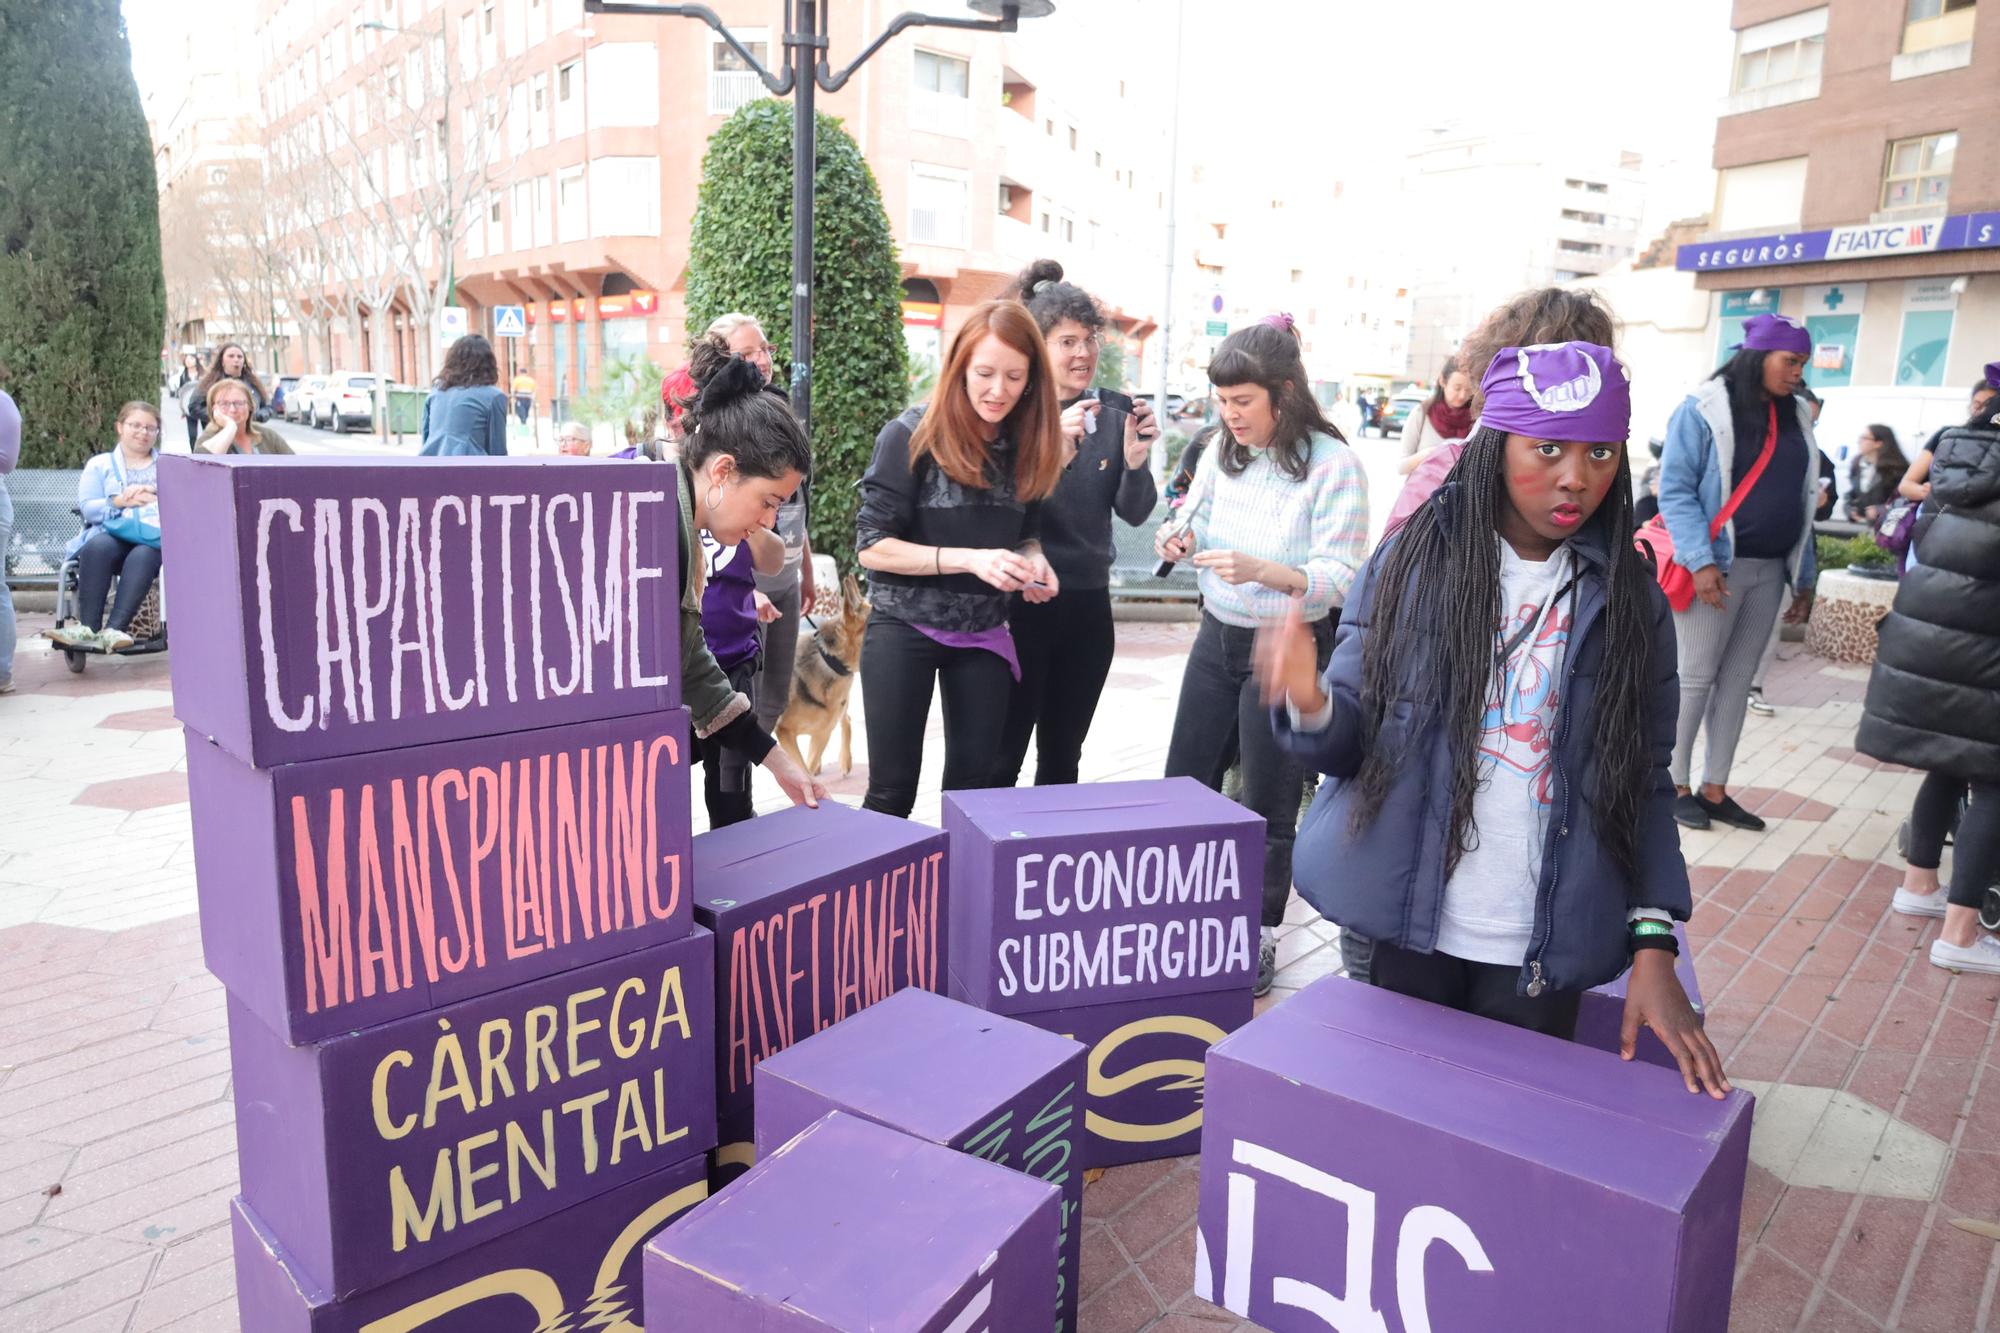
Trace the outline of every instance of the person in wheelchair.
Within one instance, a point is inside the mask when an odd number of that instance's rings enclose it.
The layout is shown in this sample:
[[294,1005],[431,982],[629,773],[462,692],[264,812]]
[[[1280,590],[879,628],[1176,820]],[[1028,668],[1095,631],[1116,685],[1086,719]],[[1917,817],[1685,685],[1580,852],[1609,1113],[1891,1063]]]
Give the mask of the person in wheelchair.
[[[84,527],[67,549],[77,568],[75,614],[49,633],[61,647],[117,652],[134,644],[130,626],[158,576],[161,566],[157,498],[157,465],[161,418],[152,404],[134,401],[123,405],[116,420],[118,443],[111,449],[88,460],[79,483],[78,508]],[[115,578],[118,591],[107,624],[104,610]]]

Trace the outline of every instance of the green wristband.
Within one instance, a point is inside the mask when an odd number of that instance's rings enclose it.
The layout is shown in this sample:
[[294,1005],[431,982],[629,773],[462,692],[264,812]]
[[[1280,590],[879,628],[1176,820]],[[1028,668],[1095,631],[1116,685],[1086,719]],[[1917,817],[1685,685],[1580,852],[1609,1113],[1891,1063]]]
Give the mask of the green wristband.
[[1650,918],[1642,918],[1631,923],[1630,930],[1634,936],[1668,935],[1673,933],[1671,924]]

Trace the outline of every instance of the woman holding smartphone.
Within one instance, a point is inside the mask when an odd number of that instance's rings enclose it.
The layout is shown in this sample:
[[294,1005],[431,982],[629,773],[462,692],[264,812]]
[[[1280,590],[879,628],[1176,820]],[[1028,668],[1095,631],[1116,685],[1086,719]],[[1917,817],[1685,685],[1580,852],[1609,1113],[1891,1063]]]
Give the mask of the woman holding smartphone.
[[1149,464],[1155,427],[1150,406],[1116,391],[1092,388],[1099,364],[1105,315],[1093,296],[1065,280],[1061,264],[1039,259],[1021,274],[1010,294],[1024,304],[1042,332],[1062,413],[1061,432],[1074,455],[1040,513],[1042,549],[1057,576],[1063,595],[1051,600],[1012,599],[1009,621],[1020,670],[1010,695],[1004,733],[991,782],[996,786],[1016,786],[1032,737],[1037,751],[1035,786],[1077,783],[1081,752],[1110,669],[1116,643],[1108,587],[1114,554],[1112,515],[1137,528],[1148,520],[1159,498]]

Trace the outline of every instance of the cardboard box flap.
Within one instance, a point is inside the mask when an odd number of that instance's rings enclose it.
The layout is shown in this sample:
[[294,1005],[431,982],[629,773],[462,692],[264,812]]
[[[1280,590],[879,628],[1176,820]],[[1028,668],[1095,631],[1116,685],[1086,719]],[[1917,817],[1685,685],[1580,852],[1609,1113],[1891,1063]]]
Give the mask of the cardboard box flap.
[[800,885],[804,866],[819,874],[889,856],[942,835],[934,828],[870,811],[827,802],[817,809],[794,807],[700,835],[694,841],[693,861],[696,905],[711,910],[722,910]]
[[998,840],[1020,837],[1041,838],[1104,833],[1107,812],[1114,812],[1122,829],[1159,830],[1262,823],[1260,817],[1189,777],[1139,781],[1094,783],[1081,787],[1054,787],[956,791],[945,794],[945,801],[990,838]]
[[915,1319],[943,1307],[970,1276],[985,1271],[1003,1240],[1059,1197],[1053,1185],[840,1112],[832,1112],[758,1163],[754,1170],[664,1231],[649,1247],[648,1264],[671,1263],[703,1281],[844,1330],[916,1330]]
[[[993,1087],[1027,1087],[1057,1070],[1083,1048],[1077,1042],[914,987],[902,991],[766,1060],[758,1069],[760,1081],[785,1080],[857,1109],[895,1106],[897,1122],[908,1131],[938,1143],[953,1143],[992,1114]],[[911,1070],[923,1070],[921,1101],[910,1098]]]
[[1285,1079],[1618,1191],[1679,1209],[1698,1174],[1688,1163],[1718,1154],[1739,1117],[1749,1114],[1751,1098],[1740,1091],[1721,1101],[1687,1092],[1678,1074],[1339,978],[1328,978],[1217,1044],[1210,1056],[1262,1068]]

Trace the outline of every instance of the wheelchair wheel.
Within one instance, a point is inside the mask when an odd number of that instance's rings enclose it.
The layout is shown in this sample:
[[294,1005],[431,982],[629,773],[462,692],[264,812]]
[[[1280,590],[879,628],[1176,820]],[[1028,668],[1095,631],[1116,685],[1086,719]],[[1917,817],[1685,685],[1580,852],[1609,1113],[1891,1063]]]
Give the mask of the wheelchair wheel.
[[1981,925],[1988,930],[2000,931],[2000,886],[1988,887],[1984,896],[1980,916]]
[[86,667],[88,655],[83,651],[72,649],[65,649],[64,654],[68,670],[74,674],[82,674]]

